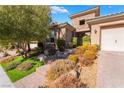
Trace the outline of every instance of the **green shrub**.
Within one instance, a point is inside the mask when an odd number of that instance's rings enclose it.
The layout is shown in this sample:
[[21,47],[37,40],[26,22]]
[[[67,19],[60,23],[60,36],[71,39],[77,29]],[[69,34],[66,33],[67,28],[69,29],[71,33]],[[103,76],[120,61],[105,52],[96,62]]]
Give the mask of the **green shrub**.
[[74,47],[78,46],[77,45],[77,37],[73,37],[72,42]]
[[43,48],[38,47],[37,49],[36,47],[36,51],[40,53],[43,53]]
[[59,39],[57,39],[57,46],[59,50],[59,51],[63,52],[65,49],[65,40],[61,38]]
[[43,50],[40,48],[36,48],[28,52],[28,57],[29,57],[37,56],[42,53]]
[[11,70],[15,68],[20,64],[22,63],[20,62],[15,62],[8,64],[8,66],[4,69],[8,71],[9,70]]
[[87,35],[83,37],[82,40],[83,42],[82,43],[83,45],[88,44],[90,44],[90,36]]
[[70,60],[58,60],[54,62],[50,65],[50,66],[48,70],[47,69],[46,77],[48,81],[53,81],[63,74],[65,74],[65,73],[70,71],[71,70],[75,68],[76,64],[76,62],[70,62]]
[[78,60],[78,56],[73,54],[74,55],[69,55],[68,58],[68,60],[77,62]]
[[25,62],[23,63],[22,63],[16,67],[16,70],[19,71],[26,71],[32,68],[33,66],[31,62]]

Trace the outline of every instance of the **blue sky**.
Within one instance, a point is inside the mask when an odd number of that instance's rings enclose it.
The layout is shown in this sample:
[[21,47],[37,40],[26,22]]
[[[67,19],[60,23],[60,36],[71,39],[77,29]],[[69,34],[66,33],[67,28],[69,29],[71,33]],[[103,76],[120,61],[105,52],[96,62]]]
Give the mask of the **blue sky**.
[[[81,12],[92,8],[96,6],[93,5],[53,5],[55,6],[51,6],[52,12],[52,19],[55,23],[56,22],[60,23],[67,22],[71,23],[71,18],[70,20],[69,15]],[[100,16],[111,14],[120,12],[124,12],[124,5],[108,5],[110,6],[106,5],[101,5],[100,8]]]

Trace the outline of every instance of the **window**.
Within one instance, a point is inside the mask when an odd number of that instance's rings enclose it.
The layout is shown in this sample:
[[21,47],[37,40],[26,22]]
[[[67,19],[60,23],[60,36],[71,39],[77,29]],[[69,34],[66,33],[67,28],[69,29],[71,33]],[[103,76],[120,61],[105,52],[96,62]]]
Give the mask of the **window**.
[[85,20],[80,20],[79,23],[79,25],[84,25],[85,24]]

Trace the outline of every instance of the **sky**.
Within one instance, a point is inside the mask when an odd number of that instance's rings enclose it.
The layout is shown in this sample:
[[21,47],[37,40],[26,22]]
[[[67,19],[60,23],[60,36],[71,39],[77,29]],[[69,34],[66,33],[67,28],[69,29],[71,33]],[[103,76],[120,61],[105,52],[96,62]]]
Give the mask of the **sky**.
[[[54,22],[62,23],[67,22],[71,24],[71,19],[68,17],[73,14],[82,12],[89,9],[96,7],[95,5],[53,5],[55,6],[50,6],[52,11],[51,10],[52,20]],[[101,5],[100,8],[100,16],[111,14],[115,13],[124,12],[124,5]]]

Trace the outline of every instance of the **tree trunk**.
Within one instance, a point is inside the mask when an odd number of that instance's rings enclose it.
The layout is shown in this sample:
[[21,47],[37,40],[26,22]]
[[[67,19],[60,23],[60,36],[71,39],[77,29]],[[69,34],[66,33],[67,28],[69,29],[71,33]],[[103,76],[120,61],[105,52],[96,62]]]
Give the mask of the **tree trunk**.
[[21,57],[27,58],[27,52],[26,45],[27,47],[26,43],[21,43],[21,49],[23,50],[21,54],[23,56]]
[[30,44],[28,42],[27,46],[28,44],[28,51],[31,51]]

